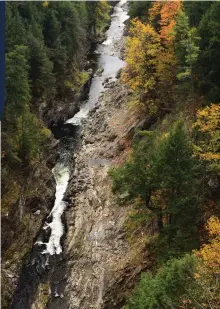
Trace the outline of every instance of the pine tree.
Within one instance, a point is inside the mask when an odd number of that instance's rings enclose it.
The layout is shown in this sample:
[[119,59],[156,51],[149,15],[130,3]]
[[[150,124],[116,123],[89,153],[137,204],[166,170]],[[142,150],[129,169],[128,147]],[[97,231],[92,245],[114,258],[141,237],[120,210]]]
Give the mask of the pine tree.
[[157,219],[161,240],[160,244],[161,248],[169,243],[169,250],[168,254],[179,254],[188,250],[197,245],[197,233],[196,226],[199,211],[198,206],[199,200],[198,196],[197,169],[197,161],[193,156],[192,146],[189,141],[183,126],[182,122],[178,121],[173,127],[170,132],[162,137],[155,138],[150,133],[150,137],[145,138],[135,147],[130,159],[121,167],[111,170],[110,174],[113,180],[113,191],[124,195],[129,200],[137,198],[142,201],[142,203]]
[[177,75],[178,80],[191,79],[192,81],[193,75],[192,77],[193,68],[198,58],[199,54],[199,48],[198,44],[199,38],[196,33],[196,28],[189,28],[189,19],[186,15],[184,11],[180,11],[176,19],[176,24],[174,27],[174,39],[175,51],[177,56],[179,68],[179,72]]
[[182,121],[178,121],[173,127],[169,133],[168,136],[163,139],[154,155],[153,161],[152,172],[155,176],[153,184],[161,194],[160,199],[157,196],[156,203],[161,203],[161,198],[166,200],[165,206],[162,210],[163,218],[165,219],[164,226],[164,236],[169,244],[169,251],[173,247],[176,252],[184,252],[196,246],[198,239],[198,235],[196,231],[196,224],[198,219],[199,209],[198,185],[197,178],[197,160],[193,156],[193,152],[192,147],[184,129]]

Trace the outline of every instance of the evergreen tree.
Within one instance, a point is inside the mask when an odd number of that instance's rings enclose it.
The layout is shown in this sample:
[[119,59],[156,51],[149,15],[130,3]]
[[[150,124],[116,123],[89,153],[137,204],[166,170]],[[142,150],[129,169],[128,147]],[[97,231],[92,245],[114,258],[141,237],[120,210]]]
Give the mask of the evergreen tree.
[[113,180],[113,191],[124,195],[129,200],[137,198],[144,204],[157,219],[161,242],[165,245],[169,244],[169,254],[179,254],[188,250],[196,246],[197,236],[196,229],[196,225],[198,218],[198,205],[199,201],[198,197],[197,168],[197,162],[193,156],[192,147],[184,130],[182,122],[177,122],[168,134],[161,139],[151,137],[144,138],[139,145],[135,147],[132,156],[122,167],[111,170],[110,174]]
[[[187,255],[181,259],[173,259],[169,261],[153,276],[150,272],[142,274],[140,282],[134,291],[133,295],[129,300],[127,304],[124,308],[127,309],[160,309],[181,308],[182,304],[184,304],[184,300],[189,298],[188,293],[195,288],[194,272],[196,268],[196,260],[194,256]],[[187,306],[182,308],[188,308]]]
[[162,205],[162,200],[165,200],[165,206],[160,210],[165,220],[161,226],[164,225],[163,233],[163,237],[165,237],[165,243],[169,245],[169,254],[172,254],[172,247],[174,250],[173,254],[177,254],[189,250],[197,246],[198,237],[196,225],[199,217],[199,199],[198,195],[197,168],[198,168],[197,161],[193,156],[193,152],[192,147],[184,129],[182,121],[177,121],[167,136],[160,143],[158,148],[153,157],[152,175],[155,175],[152,185],[159,191],[154,203]]
[[[6,86],[5,107],[5,111],[3,124],[3,147],[7,158],[10,163],[19,160],[18,155],[18,151],[19,147],[17,137],[18,118],[25,114],[29,107],[30,95],[30,87],[28,78],[29,70],[30,69],[27,60],[27,48],[23,46],[16,45],[14,51],[6,54]],[[6,130],[7,134],[5,136],[4,133]]]
[[196,74],[198,74],[198,83],[200,88],[205,94],[207,99],[213,103],[218,103],[220,100],[220,81],[219,77],[220,67],[220,38],[219,40],[220,22],[219,18],[220,12],[220,2],[216,1],[218,2],[213,2],[209,9],[205,13],[202,18],[198,28],[198,33],[201,38],[199,46],[200,46],[201,52],[198,61],[198,65],[196,70]]
[[174,41],[175,47],[175,51],[177,56],[179,68],[179,72],[177,76],[178,80],[192,79],[192,74],[193,68],[197,60],[199,53],[199,49],[198,44],[199,38],[196,34],[196,28],[189,28],[189,20],[187,16],[184,11],[180,11],[176,19],[176,24],[174,27],[174,34],[175,38]]
[[148,13],[148,9],[149,9],[151,5],[151,1],[130,1],[129,4],[129,15],[131,19],[135,18],[137,17],[143,21],[146,21],[147,19]]
[[43,43],[36,38],[34,37],[30,34],[29,37],[29,44],[30,54],[29,58],[30,68],[30,77],[32,89],[32,93],[33,92],[35,97],[44,97],[50,94],[53,90],[52,88],[54,84],[54,77],[52,72],[53,68],[53,64],[48,57],[46,48]]
[[6,53],[8,52],[12,52],[15,45],[25,45],[26,43],[26,30],[23,22],[18,10],[16,6],[9,2],[7,2],[6,5],[6,27],[5,31],[6,47]]

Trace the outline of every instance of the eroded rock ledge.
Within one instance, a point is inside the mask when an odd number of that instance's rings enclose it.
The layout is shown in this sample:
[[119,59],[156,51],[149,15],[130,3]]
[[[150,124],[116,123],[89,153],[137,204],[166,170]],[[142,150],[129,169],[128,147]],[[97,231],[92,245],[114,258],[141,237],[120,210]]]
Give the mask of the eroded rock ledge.
[[107,172],[110,166],[114,165],[126,157],[130,138],[135,129],[142,121],[142,116],[136,114],[128,109],[127,103],[131,92],[118,81],[110,83],[110,88],[101,96],[96,109],[92,111],[82,133],[82,143],[75,155],[75,171],[68,188],[67,195],[70,204],[67,213],[67,220],[68,230],[65,245],[65,254],[68,260],[67,265],[67,285],[63,296],[67,299],[68,308],[107,308],[122,305],[127,293],[139,275],[140,271],[147,267],[145,245],[141,240],[141,236],[136,244],[130,245],[126,236],[125,222],[132,207],[119,206],[116,198],[111,192],[111,182]]

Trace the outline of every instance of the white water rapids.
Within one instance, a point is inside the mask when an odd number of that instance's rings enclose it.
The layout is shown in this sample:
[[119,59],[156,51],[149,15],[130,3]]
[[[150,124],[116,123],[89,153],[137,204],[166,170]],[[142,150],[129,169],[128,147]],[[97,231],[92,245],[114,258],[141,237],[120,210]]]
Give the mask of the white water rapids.
[[51,255],[55,254],[59,254],[62,252],[62,248],[60,242],[60,240],[63,234],[64,230],[64,228],[62,222],[61,217],[66,207],[66,203],[63,200],[64,194],[66,190],[68,184],[69,178],[69,171],[68,167],[58,163],[54,168],[53,171],[56,181],[56,197],[54,205],[48,217],[52,216],[52,222],[50,223],[45,223],[44,229],[50,228],[51,229],[51,233],[48,244],[47,242],[46,245],[46,249],[41,253],[48,253]]
[[34,244],[42,245],[46,245],[46,249],[41,254],[51,254],[49,255],[59,254],[63,251],[60,242],[60,240],[64,232],[64,228],[63,226],[61,217],[66,208],[66,204],[63,200],[64,194],[66,190],[68,184],[70,173],[69,168],[63,164],[57,163],[55,167],[54,167],[52,171],[56,180],[56,187],[55,202],[53,207],[48,217],[53,219],[50,223],[45,222],[43,229],[45,230],[49,228],[51,229],[51,232],[49,240],[46,244],[41,241],[38,241]]
[[[89,99],[83,103],[82,103],[80,111],[72,118],[66,121],[66,123],[70,123],[74,125],[80,125],[83,119],[86,119],[90,110],[94,108],[102,91],[104,90],[103,81],[107,78],[115,81],[117,72],[123,67],[124,61],[114,54],[114,50],[115,44],[123,37],[124,21],[128,18],[127,11],[123,10],[123,6],[126,2],[126,0],[121,0],[114,8],[114,12],[111,17],[112,21],[108,31],[107,32],[107,39],[101,44],[99,44],[95,53],[99,53],[98,64],[98,69],[103,68],[103,73],[101,76],[95,75],[92,81],[89,94]],[[62,251],[62,247],[60,241],[64,231],[64,227],[62,221],[62,215],[66,209],[66,204],[63,199],[69,181],[70,173],[68,166],[59,162],[52,170],[56,181],[56,196],[54,205],[45,223],[43,227],[44,230],[50,229],[49,242],[44,242],[39,240],[34,244],[39,245],[43,245],[47,247],[40,253],[49,255],[60,254]]]

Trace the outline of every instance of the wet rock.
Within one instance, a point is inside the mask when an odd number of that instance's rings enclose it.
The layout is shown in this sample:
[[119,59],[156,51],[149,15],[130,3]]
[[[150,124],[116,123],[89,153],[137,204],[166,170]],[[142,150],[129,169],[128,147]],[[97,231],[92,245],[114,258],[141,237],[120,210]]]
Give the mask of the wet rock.
[[91,76],[93,75],[93,68],[92,70],[91,68],[87,70],[88,74]]
[[98,76],[102,76],[102,74],[104,70],[104,68],[99,68],[96,72],[97,77]]

